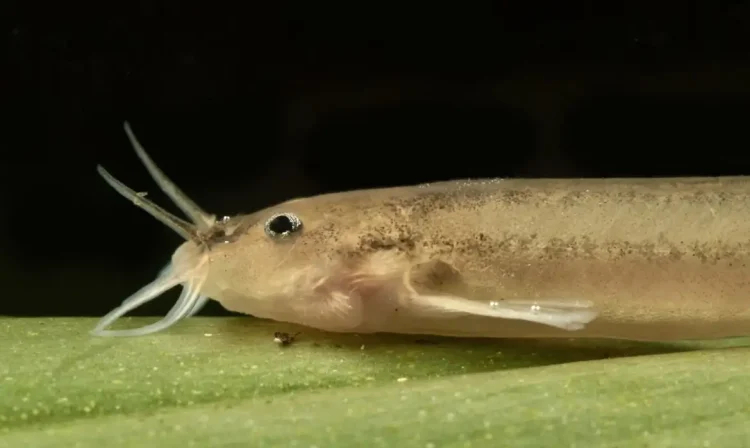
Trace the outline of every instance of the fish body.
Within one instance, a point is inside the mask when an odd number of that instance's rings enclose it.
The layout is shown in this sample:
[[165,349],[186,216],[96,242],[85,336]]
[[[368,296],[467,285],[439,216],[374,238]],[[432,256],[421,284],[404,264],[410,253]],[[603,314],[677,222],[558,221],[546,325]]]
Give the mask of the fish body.
[[[249,214],[218,219],[200,209],[165,176],[148,157],[126,124],[126,132],[141,159],[160,186],[188,216],[189,222],[169,214],[98,168],[110,185],[186,239],[160,276],[104,317],[93,333],[101,335],[139,335],[160,331],[198,312],[207,300],[216,300],[229,310],[335,332],[385,332],[480,337],[588,337],[645,340],[706,339],[750,334],[750,283],[747,276],[750,251],[750,177],[615,179],[486,179],[453,181],[403,187],[348,191],[292,200]],[[178,284],[184,291],[165,319],[141,329],[121,330],[104,329],[121,316]]]
[[[747,276],[750,251],[750,177],[717,178],[589,179],[522,179],[455,181],[408,187],[355,191],[294,200],[239,219],[243,221],[244,233],[235,243],[217,248],[210,261],[210,295],[231,310],[339,331],[379,331],[466,336],[507,337],[593,337],[657,340],[735,336],[750,333],[750,283]],[[456,297],[487,305],[497,302],[585,304],[597,317],[575,331],[518,319],[507,319],[424,306],[415,298],[423,295]],[[266,218],[279,213],[294,213],[306,226],[284,243],[271,240],[261,230]],[[356,318],[340,310],[329,323],[326,310],[349,306],[331,298],[333,293],[356,301]],[[317,295],[311,283],[327,277],[333,289]],[[254,278],[266,279],[265,285],[240,279],[262,259]],[[272,309],[252,309],[257,302],[250,297],[276,297],[265,302]],[[411,285],[405,284],[404,273],[410,272]],[[236,254],[247,249],[247,256]]]

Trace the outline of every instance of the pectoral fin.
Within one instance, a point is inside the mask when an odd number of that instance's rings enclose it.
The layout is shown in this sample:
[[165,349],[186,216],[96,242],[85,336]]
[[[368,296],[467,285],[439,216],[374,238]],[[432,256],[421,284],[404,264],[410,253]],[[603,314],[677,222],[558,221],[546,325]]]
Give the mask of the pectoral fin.
[[481,302],[456,296],[416,295],[411,298],[416,304],[449,314],[466,314],[480,316],[529,321],[572,331],[582,329],[597,316],[597,312],[592,309],[592,305],[586,302],[573,300],[518,300]]
[[[597,317],[598,313],[594,310],[592,302],[575,299],[505,299],[488,297],[492,292],[489,288],[474,287],[466,283],[458,270],[449,264],[439,260],[434,260],[429,262],[416,265],[405,275],[404,282],[411,295],[410,300],[415,305],[440,314],[450,315],[460,314],[529,321],[568,330],[580,330]],[[476,300],[472,297],[487,297],[485,301]]]

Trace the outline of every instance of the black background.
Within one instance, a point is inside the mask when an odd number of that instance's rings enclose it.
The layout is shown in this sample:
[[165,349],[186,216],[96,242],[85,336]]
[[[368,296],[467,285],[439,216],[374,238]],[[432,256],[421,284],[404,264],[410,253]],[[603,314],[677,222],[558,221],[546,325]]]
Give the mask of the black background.
[[[174,210],[152,183],[127,142],[121,123],[126,119],[159,166],[204,208],[219,215],[252,211],[289,198],[339,190],[471,177],[531,177],[658,176],[750,174],[750,2],[547,2],[441,3],[393,7],[357,2],[325,8],[310,2],[298,5],[272,2],[63,2],[3,2],[1,8],[7,63],[0,73],[3,116],[0,138],[0,268],[2,284],[0,315],[102,315],[155,276],[180,242],[179,237],[114,193],[94,171],[98,163],[137,191],[149,190],[152,199]],[[139,309],[136,314],[162,314],[173,302],[167,297]],[[222,313],[214,303],[205,313]]]

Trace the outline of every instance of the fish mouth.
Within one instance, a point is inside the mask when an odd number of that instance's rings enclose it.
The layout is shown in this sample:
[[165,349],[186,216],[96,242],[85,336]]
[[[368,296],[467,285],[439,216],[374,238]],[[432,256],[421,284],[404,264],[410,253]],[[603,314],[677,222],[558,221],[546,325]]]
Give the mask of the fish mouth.
[[[145,193],[136,192],[121,182],[99,165],[97,170],[104,180],[121,195],[184,238],[188,243],[178,248],[172,258],[172,262],[163,269],[156,279],[126,299],[101,319],[91,333],[97,336],[139,336],[163,330],[186,318],[195,314],[204,306],[208,299],[202,290],[208,276],[210,242],[220,240],[227,241],[227,222],[217,223],[215,216],[204,211],[172,182],[153,161],[136,138],[127,122],[124,122],[124,129],[131,144],[137,155],[157,185],[187,217],[187,221],[168,212],[147,198]],[[178,300],[165,318],[153,324],[140,328],[124,330],[106,330],[110,325],[130,311],[158,297],[167,291],[180,284],[184,288]]]

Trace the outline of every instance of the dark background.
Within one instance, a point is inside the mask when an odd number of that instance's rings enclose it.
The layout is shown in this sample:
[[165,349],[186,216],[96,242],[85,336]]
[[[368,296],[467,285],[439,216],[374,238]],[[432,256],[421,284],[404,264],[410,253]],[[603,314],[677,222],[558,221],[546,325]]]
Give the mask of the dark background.
[[[659,176],[750,174],[750,1],[712,2],[495,2],[493,6],[428,3],[412,11],[363,3],[342,7],[243,2],[3,2],[1,10],[7,65],[0,72],[3,118],[0,136],[0,268],[2,284],[0,315],[102,315],[156,275],[180,242],[180,238],[111,190],[94,171],[99,163],[132,188],[174,210],[150,180],[126,140],[121,123],[126,120],[160,167],[204,208],[219,215],[249,212],[289,198],[339,190],[471,177],[518,177]],[[138,314],[162,314],[173,302],[166,297],[138,310]],[[205,313],[221,313],[213,303]]]

